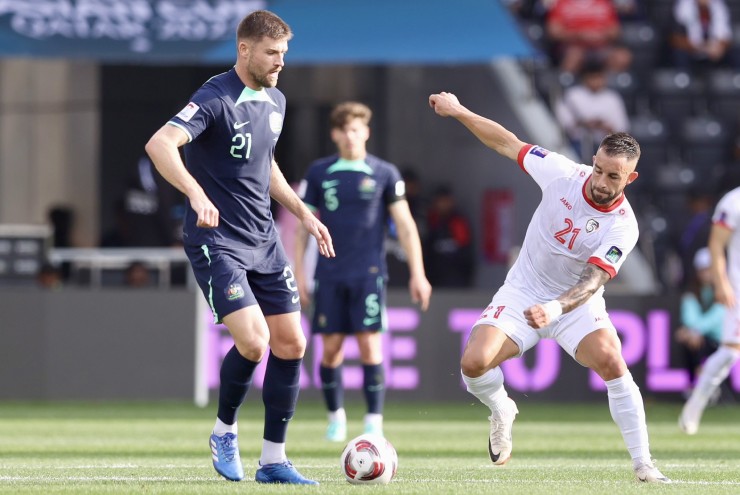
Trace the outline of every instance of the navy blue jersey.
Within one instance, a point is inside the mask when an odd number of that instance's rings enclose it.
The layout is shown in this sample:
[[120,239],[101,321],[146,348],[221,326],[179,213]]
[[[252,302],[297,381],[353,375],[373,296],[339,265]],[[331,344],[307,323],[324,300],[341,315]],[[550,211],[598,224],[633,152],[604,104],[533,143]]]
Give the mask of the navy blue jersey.
[[271,169],[276,143],[281,131],[285,112],[285,97],[277,88],[264,88],[258,92],[245,86],[233,68],[227,72],[213,77],[195,92],[187,106],[168,122],[188,133],[189,141],[184,147],[185,162],[187,169],[200,185],[219,212],[219,227],[212,229],[196,227],[197,215],[188,206],[183,229],[183,242],[190,245],[227,245],[245,248],[260,247],[276,240],[277,235],[270,209],[271,199],[269,195]]
[[386,276],[384,240],[389,217],[388,205],[405,197],[405,186],[398,169],[392,164],[368,154],[365,160],[350,161],[334,156],[317,160],[310,166],[305,179],[304,203],[319,213],[320,218],[331,234],[336,254],[335,258],[319,257],[315,274],[316,280],[330,280],[358,278],[374,275]]

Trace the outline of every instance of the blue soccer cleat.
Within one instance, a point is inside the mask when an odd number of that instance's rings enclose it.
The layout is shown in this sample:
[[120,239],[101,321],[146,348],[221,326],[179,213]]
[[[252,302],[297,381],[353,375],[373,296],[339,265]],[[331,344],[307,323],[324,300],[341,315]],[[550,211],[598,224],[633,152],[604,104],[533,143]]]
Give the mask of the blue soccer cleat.
[[244,477],[244,472],[240,457],[236,435],[231,433],[226,433],[222,436],[218,436],[213,433],[210,437],[210,446],[212,454],[213,464],[216,471],[226,479],[232,481],[241,481]]
[[318,485],[319,483],[313,480],[308,479],[301,475],[295,468],[289,460],[281,463],[275,463],[263,465],[256,471],[255,480],[260,483],[293,484]]

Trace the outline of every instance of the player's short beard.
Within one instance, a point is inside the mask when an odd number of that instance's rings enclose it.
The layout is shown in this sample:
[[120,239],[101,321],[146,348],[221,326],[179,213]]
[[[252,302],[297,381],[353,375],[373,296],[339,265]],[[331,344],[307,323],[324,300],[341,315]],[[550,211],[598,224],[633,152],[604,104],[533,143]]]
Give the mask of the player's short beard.
[[595,195],[600,193],[592,186],[592,194],[591,194],[593,202],[599,205],[609,205],[620,195],[622,191],[616,193],[602,198],[604,199],[600,199]]
[[254,72],[250,70],[249,72],[253,80],[257,82],[260,86],[265,88],[274,87],[276,83],[269,80],[267,77],[269,74],[269,72],[261,75]]

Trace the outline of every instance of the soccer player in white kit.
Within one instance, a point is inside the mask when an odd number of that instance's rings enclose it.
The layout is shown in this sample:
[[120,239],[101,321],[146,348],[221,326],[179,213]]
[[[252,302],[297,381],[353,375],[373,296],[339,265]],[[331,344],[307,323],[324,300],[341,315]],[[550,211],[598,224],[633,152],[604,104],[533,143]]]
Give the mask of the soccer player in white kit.
[[715,289],[715,297],[718,302],[725,305],[728,309],[725,316],[721,343],[718,349],[705,361],[692,394],[685,404],[679,417],[679,428],[690,436],[697,433],[702,415],[709,399],[729,374],[732,367],[740,358],[740,279],[740,212],[740,188],[735,188],[727,193],[721,198],[714,211],[708,245],[712,259],[711,268]]
[[542,188],[542,199],[528,227],[521,251],[501,287],[473,327],[461,360],[461,371],[468,390],[490,409],[489,455],[494,465],[508,462],[512,449],[512,424],[519,409],[504,389],[504,378],[500,365],[503,361],[520,356],[543,338],[552,338],[579,363],[593,370],[605,381],[612,417],[619,428],[632,459],[634,472],[641,482],[671,483],[654,465],[650,454],[643,400],[621,354],[621,343],[606,311],[603,295],[604,284],[614,277],[637,241],[639,233],[635,216],[623,192],[626,185],[637,179],[636,167],[640,152],[639,144],[626,133],[611,134],[603,140],[590,166],[578,164],[561,155],[523,142],[498,123],[474,113],[462,105],[454,94],[443,92],[429,96],[429,104],[439,116],[453,116],[487,146],[516,162]]

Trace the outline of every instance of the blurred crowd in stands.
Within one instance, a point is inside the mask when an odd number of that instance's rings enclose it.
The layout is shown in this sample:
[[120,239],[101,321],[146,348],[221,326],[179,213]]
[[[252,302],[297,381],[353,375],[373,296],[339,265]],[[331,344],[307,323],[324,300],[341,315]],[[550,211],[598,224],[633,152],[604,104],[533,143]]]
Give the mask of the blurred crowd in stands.
[[525,63],[537,92],[551,108],[563,132],[563,136],[584,163],[590,163],[594,149],[606,132],[629,131],[641,143],[640,177],[628,190],[628,197],[640,216],[641,238],[639,248],[655,268],[656,275],[666,292],[687,287],[695,253],[706,245],[711,212],[720,194],[740,184],[740,15],[740,0],[502,0],[515,15],[524,34],[541,50],[542,58]]

